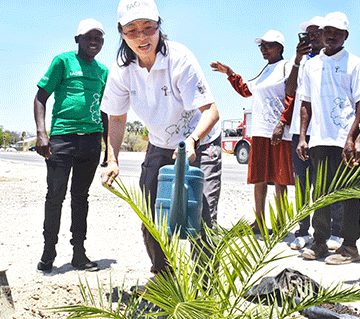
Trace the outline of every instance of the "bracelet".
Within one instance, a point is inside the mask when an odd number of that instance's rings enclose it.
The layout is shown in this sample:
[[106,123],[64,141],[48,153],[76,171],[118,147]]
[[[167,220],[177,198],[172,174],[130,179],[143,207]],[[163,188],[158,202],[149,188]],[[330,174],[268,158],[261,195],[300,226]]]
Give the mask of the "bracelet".
[[298,64],[294,63],[293,66],[294,67],[299,68],[300,66],[300,64]]

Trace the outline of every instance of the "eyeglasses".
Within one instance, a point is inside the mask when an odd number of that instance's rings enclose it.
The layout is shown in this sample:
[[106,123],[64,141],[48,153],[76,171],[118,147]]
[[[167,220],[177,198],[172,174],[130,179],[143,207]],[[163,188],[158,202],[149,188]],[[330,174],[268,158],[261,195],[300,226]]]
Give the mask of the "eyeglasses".
[[275,46],[277,44],[274,42],[269,42],[265,43],[262,43],[258,45],[260,49],[268,49]]
[[146,36],[150,36],[154,35],[159,26],[149,26],[144,29],[145,30],[140,31],[136,30],[131,30],[127,32],[122,32],[123,35],[130,39],[136,39],[140,37],[141,33],[142,33]]

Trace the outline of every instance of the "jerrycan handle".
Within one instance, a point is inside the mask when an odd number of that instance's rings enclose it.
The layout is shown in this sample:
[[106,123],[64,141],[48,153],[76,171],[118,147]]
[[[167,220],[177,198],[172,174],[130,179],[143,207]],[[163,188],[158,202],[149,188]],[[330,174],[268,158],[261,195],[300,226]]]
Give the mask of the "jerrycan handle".
[[187,222],[187,193],[185,189],[185,173],[188,169],[189,165],[188,158],[186,152],[186,147],[185,142],[180,142],[178,145],[177,157],[174,165],[175,169],[175,182],[173,186],[173,197],[171,202],[170,219],[169,221],[171,230],[180,226],[185,229]]

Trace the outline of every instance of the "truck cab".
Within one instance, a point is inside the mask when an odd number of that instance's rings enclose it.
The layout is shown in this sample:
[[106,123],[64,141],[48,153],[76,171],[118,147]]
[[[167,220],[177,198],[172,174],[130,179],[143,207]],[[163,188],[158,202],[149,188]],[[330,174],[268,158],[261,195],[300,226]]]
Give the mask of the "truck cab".
[[244,119],[231,119],[222,121],[222,149],[224,152],[234,154],[240,164],[247,164],[249,159],[249,155],[251,143],[251,138],[252,134],[251,129],[251,111],[244,111]]

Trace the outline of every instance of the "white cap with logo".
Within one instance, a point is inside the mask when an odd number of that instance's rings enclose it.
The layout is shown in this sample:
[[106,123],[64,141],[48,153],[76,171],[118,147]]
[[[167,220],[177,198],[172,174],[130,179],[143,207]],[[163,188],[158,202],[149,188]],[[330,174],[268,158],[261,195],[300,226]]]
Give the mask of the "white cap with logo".
[[280,44],[284,47],[285,45],[285,39],[283,35],[283,34],[278,31],[273,30],[269,30],[271,31],[266,32],[264,36],[260,38],[256,38],[255,41],[255,43],[261,43],[262,41],[269,42],[276,42]]
[[123,26],[124,26],[134,21],[142,19],[149,20],[156,22],[158,22],[159,18],[159,13],[156,5],[153,0],[121,0],[119,4],[117,13],[118,23]]
[[307,31],[307,28],[310,26],[314,26],[321,27],[324,23],[325,19],[324,18],[319,16],[316,16],[314,17],[308,21],[304,22],[300,24],[300,28],[304,31]]
[[90,18],[81,21],[78,26],[77,35],[77,36],[86,34],[87,33],[92,30],[97,30],[101,32],[102,34],[106,34],[105,33],[104,29],[101,23],[94,19]]
[[333,27],[338,29],[343,30],[349,31],[349,21],[346,15],[347,14],[345,14],[341,12],[333,12],[331,13],[330,13],[325,16],[325,20],[323,24],[320,28],[322,29],[327,26]]

